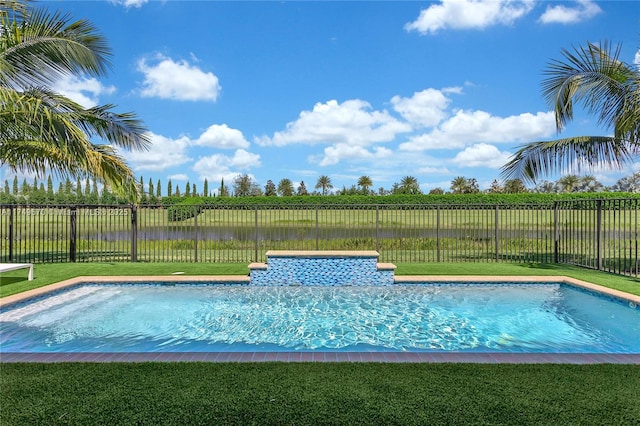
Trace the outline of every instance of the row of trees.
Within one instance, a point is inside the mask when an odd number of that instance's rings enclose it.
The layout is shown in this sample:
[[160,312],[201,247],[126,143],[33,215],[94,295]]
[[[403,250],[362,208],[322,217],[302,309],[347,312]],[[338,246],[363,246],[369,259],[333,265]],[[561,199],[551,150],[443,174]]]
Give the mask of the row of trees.
[[[144,178],[140,176],[139,185],[144,189],[140,204],[155,204],[161,201],[163,196],[176,197],[209,196],[233,196],[237,197],[262,196],[351,195],[373,195],[422,194],[416,177],[405,176],[400,183],[394,185],[390,191],[380,187],[377,192],[371,189],[372,183],[370,177],[364,176],[359,179],[357,185],[332,192],[333,187],[328,176],[319,176],[313,191],[309,192],[303,180],[295,189],[291,179],[282,178],[276,186],[270,179],[263,189],[246,174],[235,177],[230,188],[226,186],[223,180],[215,190],[210,190],[208,179],[203,182],[202,191],[194,184],[187,182],[182,188],[169,180],[164,190],[161,180],[154,182],[151,178],[144,184]],[[44,181],[39,181],[36,177],[31,183],[25,179],[20,183],[16,176],[11,182],[5,179],[3,189],[0,193],[0,203],[41,204],[123,204],[129,201],[106,188],[100,187],[95,179],[77,179],[74,183],[68,178],[55,185],[51,176]],[[488,189],[481,191],[475,178],[457,177],[452,180],[448,192],[441,188],[431,189],[428,194],[436,195],[447,194],[508,193],[512,194],[532,192],[537,193],[557,193],[600,192],[607,191],[640,193],[640,172],[623,178],[610,187],[605,187],[592,176],[567,175],[553,182],[545,181],[529,190],[520,179],[507,180],[502,184],[495,179]]]

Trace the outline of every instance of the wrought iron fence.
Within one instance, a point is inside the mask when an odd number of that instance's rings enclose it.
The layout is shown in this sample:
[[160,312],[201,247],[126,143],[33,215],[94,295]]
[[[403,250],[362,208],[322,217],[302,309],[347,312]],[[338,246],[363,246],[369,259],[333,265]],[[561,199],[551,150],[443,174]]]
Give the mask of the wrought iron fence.
[[261,206],[226,206],[204,205],[163,207],[159,206],[0,206],[0,259],[4,262],[66,262],[111,261],[178,262],[240,262],[264,261],[266,250],[377,250],[383,262],[452,262],[456,261],[556,262],[567,263],[624,274],[638,276],[638,199],[611,200],[565,201],[547,205],[500,206],[496,205],[464,205]]

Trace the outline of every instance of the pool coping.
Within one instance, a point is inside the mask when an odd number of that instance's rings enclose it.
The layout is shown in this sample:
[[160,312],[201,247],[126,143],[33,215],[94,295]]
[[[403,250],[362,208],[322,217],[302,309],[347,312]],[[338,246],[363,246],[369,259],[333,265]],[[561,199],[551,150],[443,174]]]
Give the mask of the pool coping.
[[[480,363],[539,364],[543,363],[560,364],[640,364],[640,354],[590,353],[506,353],[484,352],[285,352],[137,352],[27,353],[0,352],[0,363],[19,363],[24,362],[47,363],[70,362],[352,362],[415,363]],[[160,276],[81,276],[9,296],[0,299],[0,308],[11,304],[83,283],[134,282],[195,282],[212,281],[224,283],[249,283],[249,276],[227,275],[223,276],[181,275],[164,275]],[[395,283],[450,282],[547,282],[564,283],[600,293],[640,305],[640,297],[628,293],[565,276],[499,276],[457,275],[444,276],[412,275],[400,275],[395,277]]]

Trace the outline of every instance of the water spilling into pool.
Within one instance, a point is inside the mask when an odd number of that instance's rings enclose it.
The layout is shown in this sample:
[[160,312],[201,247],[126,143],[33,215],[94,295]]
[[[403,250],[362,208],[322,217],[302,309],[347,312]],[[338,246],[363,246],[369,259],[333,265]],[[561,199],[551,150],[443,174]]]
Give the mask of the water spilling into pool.
[[146,285],[83,285],[34,301],[14,306],[0,313],[0,351],[5,352],[161,352],[242,351],[430,351],[596,353],[640,353],[640,310],[625,303],[562,284],[414,284],[383,286],[291,286],[269,287],[212,284],[208,285],[162,284]]

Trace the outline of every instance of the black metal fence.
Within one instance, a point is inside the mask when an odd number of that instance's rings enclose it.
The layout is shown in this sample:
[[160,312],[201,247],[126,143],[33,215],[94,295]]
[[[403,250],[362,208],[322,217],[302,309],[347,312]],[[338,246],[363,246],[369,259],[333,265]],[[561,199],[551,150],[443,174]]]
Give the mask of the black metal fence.
[[181,262],[241,262],[264,261],[266,250],[377,250],[383,262],[450,262],[454,261],[560,262],[634,276],[640,273],[638,242],[638,199],[565,201],[544,205],[469,205],[255,206],[122,206],[0,206],[0,261],[5,262],[70,262],[108,261]]

